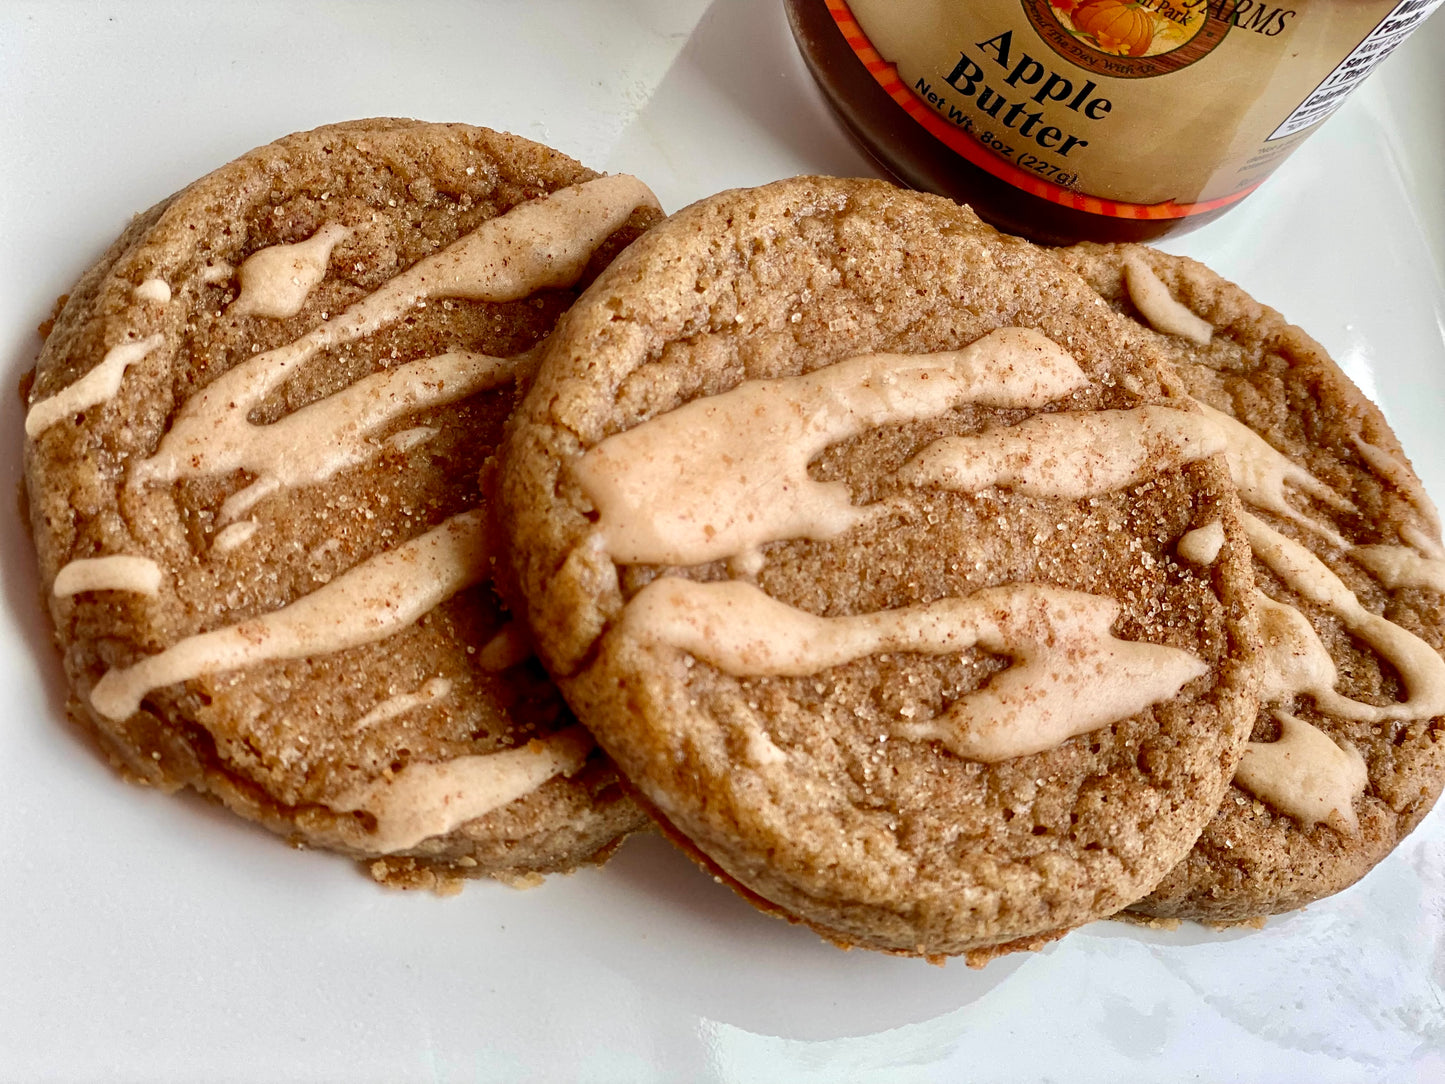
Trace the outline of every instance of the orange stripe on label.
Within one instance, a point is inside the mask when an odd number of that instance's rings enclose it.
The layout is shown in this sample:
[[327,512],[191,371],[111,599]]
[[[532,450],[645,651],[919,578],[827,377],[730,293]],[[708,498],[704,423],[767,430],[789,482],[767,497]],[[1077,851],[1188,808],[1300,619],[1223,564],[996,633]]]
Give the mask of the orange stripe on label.
[[845,0],[826,0],[826,7],[852,50],[882,89],[927,131],[967,161],[1015,187],[1056,204],[1103,216],[1144,220],[1175,219],[1214,210],[1240,200],[1253,191],[1257,184],[1231,195],[1208,201],[1182,204],[1170,201],[1149,205],[1116,201],[1089,195],[1049,182],[1004,160],[962,129],[946,121],[904,83],[895,66],[882,58],[856,20]]

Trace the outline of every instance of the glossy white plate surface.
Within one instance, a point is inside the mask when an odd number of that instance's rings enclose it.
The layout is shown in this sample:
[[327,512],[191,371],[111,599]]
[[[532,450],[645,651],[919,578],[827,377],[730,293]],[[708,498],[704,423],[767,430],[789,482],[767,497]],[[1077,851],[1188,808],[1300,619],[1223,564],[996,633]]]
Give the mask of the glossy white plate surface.
[[[834,950],[807,932],[759,915],[655,838],[631,840],[611,864],[523,892],[479,882],[454,899],[381,891],[343,859],[297,851],[193,798],[169,798],[120,783],[62,716],[63,690],[36,597],[34,562],[18,520],[0,519],[0,571],[0,1080],[959,1080],[1351,1082],[1445,1081],[1445,818],[1439,811],[1360,886],[1254,931],[1161,933],[1101,922],[1036,955],[1005,958],[980,971]],[[716,190],[804,172],[872,174],[872,166],[840,132],[796,56],[777,0],[551,0],[545,3],[8,3],[0,18],[0,377],[12,389],[39,349],[34,326],[138,210],[259,143],[320,123],[375,114],[478,123],[538,138],[598,168],[643,176],[670,210]],[[1238,212],[1163,247],[1201,258],[1311,331],[1383,407],[1432,492],[1445,499],[1445,16],[1427,26]],[[19,482],[21,409],[13,392],[0,405],[4,492]]]

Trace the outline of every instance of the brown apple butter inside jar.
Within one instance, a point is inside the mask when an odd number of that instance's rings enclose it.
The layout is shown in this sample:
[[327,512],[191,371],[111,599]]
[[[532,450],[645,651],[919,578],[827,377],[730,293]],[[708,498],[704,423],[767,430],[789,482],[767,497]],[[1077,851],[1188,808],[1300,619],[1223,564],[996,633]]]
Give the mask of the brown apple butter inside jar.
[[902,183],[954,197],[998,227],[1048,243],[1094,240],[1144,240],[1211,221],[1250,194],[1442,0],[1290,0],[1290,5],[1244,0],[785,0],[795,38],[814,76],[855,136]]

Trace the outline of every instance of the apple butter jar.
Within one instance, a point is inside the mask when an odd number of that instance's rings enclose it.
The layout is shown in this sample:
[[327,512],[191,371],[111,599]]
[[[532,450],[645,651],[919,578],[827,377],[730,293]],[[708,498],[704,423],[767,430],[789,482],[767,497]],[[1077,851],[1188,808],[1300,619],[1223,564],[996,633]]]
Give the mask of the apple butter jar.
[[1145,240],[1208,221],[1230,209],[1255,189],[1442,0],[890,0],[785,0],[794,36],[816,80],[862,144],[901,182],[965,201],[995,226],[1050,244],[1087,240]]

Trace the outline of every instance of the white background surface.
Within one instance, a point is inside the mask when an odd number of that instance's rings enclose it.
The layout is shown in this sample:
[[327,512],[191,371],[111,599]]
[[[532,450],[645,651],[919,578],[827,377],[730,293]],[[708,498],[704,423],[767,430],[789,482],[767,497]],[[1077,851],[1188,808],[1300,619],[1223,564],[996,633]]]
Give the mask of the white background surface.
[[[1445,824],[1441,810],[1357,888],[1252,932],[1152,932],[1101,922],[1036,955],[1004,958],[980,972],[836,950],[743,904],[653,837],[630,841],[608,868],[556,879],[528,893],[479,882],[454,899],[381,891],[340,858],[296,851],[193,798],[169,798],[121,784],[61,715],[63,694],[36,598],[33,559],[18,521],[0,518],[0,1080],[931,1080],[1435,1082],[1445,1080]],[[640,174],[671,210],[718,189],[804,172],[872,174],[872,166],[841,134],[797,58],[777,0],[605,0],[429,3],[7,3],[0,19],[0,382],[12,388],[39,348],[34,326],[138,210],[257,144],[320,123],[376,114],[481,123],[543,140],[600,169]],[[1383,407],[1438,501],[1445,491],[1445,20],[1437,16],[1238,212],[1163,247],[1201,258],[1311,331]],[[0,397],[0,493],[17,485],[22,410],[12,393]]]

